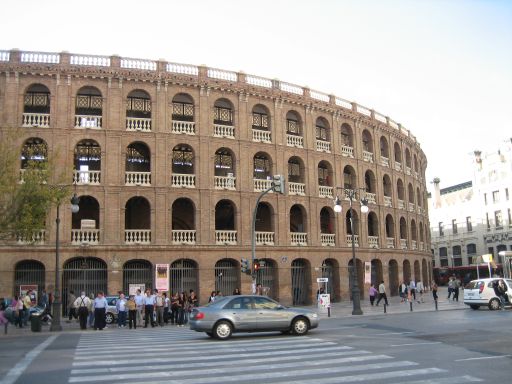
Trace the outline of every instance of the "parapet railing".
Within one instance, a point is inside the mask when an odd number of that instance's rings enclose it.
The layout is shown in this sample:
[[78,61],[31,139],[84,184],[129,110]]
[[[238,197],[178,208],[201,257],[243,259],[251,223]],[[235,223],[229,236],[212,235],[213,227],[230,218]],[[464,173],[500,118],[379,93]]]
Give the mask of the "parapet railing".
[[106,56],[75,54],[67,52],[56,53],[21,51],[17,49],[9,50],[0,50],[0,63],[5,62],[27,64],[38,63],[56,66],[80,66],[118,68],[153,73],[164,72],[236,83],[241,83],[256,87],[268,89],[274,89],[302,97],[308,97],[316,101],[343,108],[359,114],[369,119],[374,120],[391,128],[410,138],[416,145],[420,146],[415,136],[408,130],[387,116],[361,105],[336,96],[317,91],[301,86],[281,81],[248,74],[203,66],[168,62],[164,60],[151,60],[120,57],[116,55]]

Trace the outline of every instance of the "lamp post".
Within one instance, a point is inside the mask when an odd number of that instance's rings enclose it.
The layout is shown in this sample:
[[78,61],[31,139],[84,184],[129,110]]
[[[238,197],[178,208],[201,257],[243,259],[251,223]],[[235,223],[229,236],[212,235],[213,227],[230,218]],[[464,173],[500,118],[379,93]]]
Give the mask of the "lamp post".
[[[62,331],[61,320],[61,304],[62,302],[60,282],[60,243],[59,238],[60,216],[60,201],[58,201],[56,206],[57,210],[56,221],[55,259],[56,263],[55,270],[55,284],[54,297],[52,306],[53,316],[52,322],[50,327],[50,331]],[[71,207],[72,213],[77,213],[79,210],[79,199],[75,193],[71,199]]]
[[[355,252],[355,238],[354,231],[353,208],[352,203],[357,197],[358,192],[366,190],[362,188],[354,188],[356,189],[338,187],[336,188],[343,191],[348,198],[350,203],[349,211],[350,215],[351,242],[352,244],[352,284],[351,288],[352,294],[353,308],[352,315],[361,315],[363,314],[360,303],[360,291],[358,282],[357,263]],[[337,196],[334,202],[334,211],[338,213],[342,212],[341,199]],[[362,213],[368,213],[368,202],[366,198],[362,198],[360,201]]]

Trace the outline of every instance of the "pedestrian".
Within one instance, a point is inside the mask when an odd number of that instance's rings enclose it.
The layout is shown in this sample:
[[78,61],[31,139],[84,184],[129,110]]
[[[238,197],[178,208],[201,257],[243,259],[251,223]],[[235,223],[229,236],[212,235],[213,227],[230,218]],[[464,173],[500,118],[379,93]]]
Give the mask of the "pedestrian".
[[505,305],[507,301],[507,295],[506,293],[508,289],[503,279],[499,279],[501,280],[496,280],[493,282],[493,286],[495,294],[500,300],[501,308],[503,310],[505,309]]
[[147,328],[148,324],[150,323],[152,327],[155,327],[154,313],[155,307],[155,295],[153,295],[150,288],[149,288],[147,289],[146,290],[146,294],[144,300],[144,309],[145,317],[144,328]]
[[137,309],[136,316],[136,320],[139,325],[142,325],[142,320],[143,316],[142,316],[144,309],[144,296],[141,291],[141,289],[137,289],[135,297],[136,309]]
[[91,329],[94,325],[94,310],[93,306],[94,298],[94,293],[91,292],[89,295],[90,305],[88,319],[88,325]]
[[454,279],[453,286],[453,296],[452,301],[457,301],[458,303],[459,294],[461,283],[460,279],[458,277]]
[[164,301],[164,315],[163,313],[164,322],[167,326],[170,316],[170,299],[167,294],[166,292],[163,293]]
[[127,312],[127,307],[126,305],[127,301],[124,294],[120,292],[119,298],[116,302],[116,307],[118,314],[118,328],[123,328],[126,326]]
[[90,308],[91,308],[91,303],[90,299],[86,295],[84,291],[82,291],[80,297],[76,298],[73,304],[74,307],[77,311],[81,330],[87,330],[87,320]]
[[19,326],[19,328],[23,328],[24,309],[24,305],[22,299],[15,295],[13,299],[13,301],[11,305],[12,306],[15,318],[15,326]]
[[185,312],[184,314],[185,309],[185,305],[184,292],[181,292],[178,297],[178,319],[177,323],[178,327],[182,327],[184,326],[184,322]]
[[232,294],[235,295],[239,295],[241,294],[239,288],[235,288]]
[[424,303],[423,292],[424,294],[424,287],[422,281],[418,281],[416,285],[416,289],[418,292],[420,297],[419,300],[416,301],[419,303]]
[[45,313],[46,311],[48,314],[49,308],[49,301],[47,293],[45,289],[43,289],[42,292],[39,302],[39,305],[45,309]]
[[378,299],[376,303],[376,306],[378,306],[380,301],[384,298],[385,304],[387,306],[389,305],[386,293],[385,284],[384,286],[384,281],[381,281],[378,288],[379,295]]
[[6,305],[5,301],[2,300],[1,304],[0,305],[0,326],[2,326],[3,324],[4,330],[4,334],[7,334],[8,332],[8,324],[9,322],[5,316]]
[[106,325],[106,311],[108,304],[103,292],[99,291],[93,303],[94,313],[94,330],[103,330]]
[[437,302],[438,298],[438,287],[436,283],[434,281],[432,284],[432,293],[434,301]]
[[126,304],[126,306],[128,310],[128,319],[129,329],[132,329],[132,325],[134,330],[137,328],[137,306],[135,301],[135,297],[134,295],[130,295],[128,300]]
[[23,315],[23,325],[26,326],[28,325],[28,321],[30,317],[30,310],[33,306],[33,301],[32,303],[31,295],[32,291],[30,289],[23,297],[23,304],[24,310]]
[[452,275],[449,279],[448,284],[448,294],[447,299],[450,299],[451,296],[454,291],[454,282],[455,280],[453,276]]
[[71,321],[74,317],[76,320],[77,316],[75,310],[74,303],[76,299],[76,297],[73,290],[69,290],[71,291],[68,294],[67,309],[68,307],[68,322],[72,322]]
[[171,324],[173,325],[177,325],[178,323],[179,309],[179,297],[178,293],[175,293],[171,298]]
[[[194,290],[192,289],[190,289],[189,294],[189,298],[190,308],[198,307],[199,305],[199,301],[197,296]],[[237,289],[239,288],[235,288],[235,292]],[[240,294],[239,292],[238,294]]]
[[375,296],[376,296],[378,292],[374,285],[375,284],[371,284],[370,288],[369,289],[369,295],[371,306],[374,306]]
[[212,291],[208,301],[208,303],[211,303],[215,301],[216,297],[216,292],[214,291]]
[[414,279],[411,279],[409,283],[409,288],[410,294],[415,302],[416,300],[416,284]]
[[406,302],[408,297],[408,288],[404,281],[403,280],[400,284],[399,290],[400,292],[401,302]]
[[162,292],[160,292],[156,289],[154,290],[155,298],[155,304],[156,320],[158,325],[162,327],[164,324],[164,308],[165,300],[162,294]]
[[188,294],[185,292],[183,292],[183,300],[184,304],[183,309],[183,326],[187,324],[188,323],[189,313],[191,311],[191,307]]

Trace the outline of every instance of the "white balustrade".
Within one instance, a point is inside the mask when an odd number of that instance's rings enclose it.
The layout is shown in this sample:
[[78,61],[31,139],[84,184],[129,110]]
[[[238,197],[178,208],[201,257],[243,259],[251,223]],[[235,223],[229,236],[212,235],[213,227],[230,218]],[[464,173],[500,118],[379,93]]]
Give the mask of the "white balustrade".
[[375,204],[376,204],[376,195],[375,193],[365,192],[364,195],[368,202],[368,203]]
[[31,52],[21,52],[21,62],[26,63],[39,63],[56,64],[60,63],[60,55],[57,53],[51,53]]
[[237,231],[235,230],[216,230],[215,232],[216,244],[219,245],[236,245],[237,243]]
[[389,158],[381,156],[380,159],[381,165],[387,167],[389,167]]
[[195,188],[196,186],[195,184],[196,178],[195,174],[174,174],[174,172],[171,176],[171,186],[173,187],[188,188]]
[[370,117],[371,115],[371,111],[367,108],[360,105],[357,105],[357,112],[367,116]]
[[401,171],[402,169],[402,164],[399,162],[395,161],[394,163],[394,167],[396,171]]
[[283,91],[299,95],[303,95],[303,88],[299,86],[284,82],[280,82],[280,89]]
[[407,249],[407,239],[400,239],[400,245],[401,249]]
[[291,234],[290,232],[291,245],[294,246],[307,246],[307,233],[293,232]]
[[398,202],[398,208],[401,209],[405,209],[405,203],[404,201],[399,199]]
[[417,180],[419,177],[419,173],[416,171],[414,171],[414,176]]
[[238,78],[237,73],[235,72],[217,69],[214,69],[208,68],[207,73],[208,78],[212,78],[229,81],[236,82]]
[[296,195],[305,196],[305,184],[303,183],[299,183],[289,182],[288,185],[288,191],[289,195]]
[[[351,247],[352,245],[352,235],[348,234],[347,233],[346,238],[347,245]],[[359,247],[359,235],[354,235],[354,247]]]
[[25,127],[41,127],[46,128],[50,127],[50,114],[36,113],[23,113],[23,117],[22,126]]
[[324,246],[335,246],[335,234],[333,234],[321,233],[320,236],[321,245]]
[[423,251],[424,249],[424,244],[425,243],[421,242],[419,244],[419,250]]
[[336,105],[339,106],[340,106],[346,109],[352,110],[352,103],[348,101],[338,97],[336,97],[335,100]]
[[100,244],[100,229],[72,229],[71,234],[71,244],[75,245],[88,244]]
[[172,240],[173,244],[186,245],[195,245],[196,243],[196,230],[172,230]]
[[[271,187],[272,183],[272,180],[264,179],[253,179],[254,191],[257,192],[261,192],[266,190]],[[269,193],[273,193],[272,189]]]
[[235,139],[235,130],[234,126],[230,126],[217,124],[214,124],[213,129],[214,129],[213,136],[226,138]]
[[214,185],[215,189],[221,189],[236,190],[236,177],[230,176],[214,176]]
[[136,229],[132,230],[125,230],[125,243],[128,244],[150,244],[151,242],[151,230],[141,229]]
[[125,172],[125,185],[130,186],[150,186],[151,184],[151,172]]
[[197,76],[198,74],[198,67],[193,65],[189,65],[173,63],[167,63],[167,64],[166,68],[167,72]]
[[75,128],[101,128],[102,126],[102,116],[82,115],[75,115]]
[[127,117],[126,120],[126,130],[129,131],[136,131],[151,132],[151,118],[141,118]]
[[416,250],[417,248],[417,241],[415,240],[411,240],[411,248],[412,250]]
[[319,197],[330,198],[334,198],[333,193],[333,187],[327,186],[319,186]]
[[389,123],[390,127],[394,128],[394,129],[398,130],[399,128],[398,124],[393,120],[391,119],[389,119]]
[[366,151],[363,150],[363,160],[367,162],[373,163],[373,153]]
[[154,71],[157,69],[157,65],[156,61],[147,60],[135,59],[130,59],[122,58],[120,62],[121,69],[122,68],[134,69],[147,70]]
[[6,62],[10,60],[10,52],[8,51],[0,51],[0,61],[2,62]]
[[423,208],[419,206],[417,208],[417,213],[421,215],[422,213],[423,215]]
[[246,75],[246,81],[248,84],[267,88],[272,88],[272,81],[269,79],[261,77],[250,75]]
[[43,244],[45,243],[46,231],[44,230],[40,230],[33,232],[29,239],[27,235],[19,234],[16,235],[16,240],[18,244],[22,245],[39,244]]
[[256,231],[255,234],[256,245],[274,245],[274,239],[275,235],[274,232],[268,232]]
[[386,238],[386,247],[392,249],[390,248],[395,248],[395,239],[390,237]]
[[74,170],[73,173],[73,184],[82,185],[100,185],[101,181],[101,171],[80,171]]
[[330,102],[330,98],[327,94],[316,91],[310,90],[310,96],[314,99],[328,103]]
[[287,145],[290,146],[294,146],[299,148],[303,148],[303,137],[294,135],[287,134]]
[[414,203],[408,203],[408,207],[410,212],[414,212],[415,211],[415,207]]
[[407,166],[406,165],[405,170],[406,175],[411,175],[411,168]]
[[172,133],[180,134],[195,135],[195,122],[177,121],[172,120]]
[[377,112],[374,113],[375,119],[379,121],[387,124],[387,120],[385,116]]
[[353,147],[348,146],[344,145],[342,145],[341,148],[341,155],[347,157],[354,158],[354,152]]
[[368,236],[368,244],[370,248],[379,248],[379,237],[377,236]]
[[271,138],[271,133],[270,131],[254,129],[252,130],[253,136],[253,141],[257,142],[272,143]]
[[330,147],[330,142],[322,140],[318,140],[317,138],[316,143],[316,150],[318,151],[330,153],[331,152]]
[[100,66],[109,67],[111,63],[110,57],[104,56],[82,55],[70,55],[70,65],[93,66]]
[[385,207],[392,207],[392,197],[388,196],[384,196],[384,203]]

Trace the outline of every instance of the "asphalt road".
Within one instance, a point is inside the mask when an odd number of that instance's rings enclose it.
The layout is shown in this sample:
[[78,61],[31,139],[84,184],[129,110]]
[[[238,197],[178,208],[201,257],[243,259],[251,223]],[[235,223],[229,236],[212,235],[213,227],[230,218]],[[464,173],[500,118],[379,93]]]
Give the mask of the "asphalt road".
[[279,334],[240,334],[225,342],[211,340],[205,335],[182,328],[169,327],[133,330],[112,328],[101,331],[70,331],[56,335],[34,334],[0,337],[0,384],[25,383],[49,384],[70,383],[228,383],[313,383],[364,382],[387,383],[449,383],[482,382],[509,383],[512,372],[512,311],[462,310],[323,319],[319,328],[310,332],[306,337],[283,336]]

